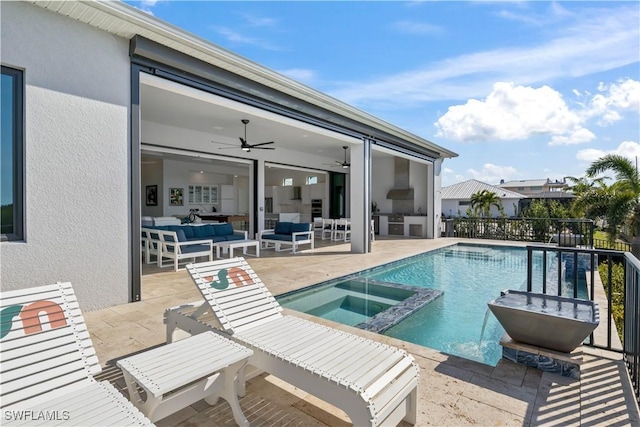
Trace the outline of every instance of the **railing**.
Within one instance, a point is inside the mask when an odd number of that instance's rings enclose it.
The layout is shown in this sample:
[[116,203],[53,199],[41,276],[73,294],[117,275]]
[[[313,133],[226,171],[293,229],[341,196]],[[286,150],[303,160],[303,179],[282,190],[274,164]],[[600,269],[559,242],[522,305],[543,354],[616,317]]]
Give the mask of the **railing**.
[[[607,278],[601,278],[607,299],[606,334],[606,344],[597,343],[592,333],[585,345],[593,347],[622,353],[633,384],[636,399],[640,402],[640,262],[631,253],[611,250],[585,249],[529,245],[527,249],[527,290],[531,292],[535,288],[536,292],[548,293],[577,298],[580,293],[580,287],[588,282],[587,298],[594,301],[597,293],[595,276],[598,272],[598,262],[606,260],[609,270]],[[623,314],[621,347],[612,344],[612,331],[616,330],[612,325],[612,303],[614,290],[612,284],[612,266],[614,262],[623,264],[625,273]],[[534,256],[538,252],[542,257],[541,275],[534,278]],[[553,277],[548,271],[555,270]],[[548,262],[556,262],[558,266],[552,265]],[[585,280],[588,273],[591,280]],[[539,278],[540,282],[533,283]]]
[[605,239],[595,239],[594,237],[593,243],[593,247],[597,249],[607,249],[625,252],[631,252],[631,244],[624,242],[614,241],[616,242],[611,242]]
[[593,236],[594,224],[592,220],[559,219],[541,218],[456,218],[445,220],[445,236],[452,237],[503,240],[550,243],[554,242],[562,246],[593,246]]

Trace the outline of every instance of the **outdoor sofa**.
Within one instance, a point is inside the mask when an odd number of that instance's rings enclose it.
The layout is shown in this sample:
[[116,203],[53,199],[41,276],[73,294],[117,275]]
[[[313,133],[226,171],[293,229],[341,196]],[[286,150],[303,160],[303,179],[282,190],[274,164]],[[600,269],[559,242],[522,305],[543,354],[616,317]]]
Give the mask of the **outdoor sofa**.
[[247,231],[234,230],[233,226],[229,223],[218,223],[216,224],[182,225],[148,226],[141,228],[143,250],[146,263],[150,265],[152,256],[156,256],[156,262],[159,267],[163,267],[163,259],[167,258],[173,260],[174,270],[178,270],[179,261],[183,259],[193,259],[206,256],[212,261],[215,245],[222,242],[238,240],[247,240],[248,236]]
[[314,230],[313,223],[277,222],[275,228],[263,230],[259,233],[258,239],[263,249],[272,248],[279,252],[283,250],[281,246],[289,246],[293,253],[296,253],[300,245],[305,244],[310,244],[312,251],[314,248]]

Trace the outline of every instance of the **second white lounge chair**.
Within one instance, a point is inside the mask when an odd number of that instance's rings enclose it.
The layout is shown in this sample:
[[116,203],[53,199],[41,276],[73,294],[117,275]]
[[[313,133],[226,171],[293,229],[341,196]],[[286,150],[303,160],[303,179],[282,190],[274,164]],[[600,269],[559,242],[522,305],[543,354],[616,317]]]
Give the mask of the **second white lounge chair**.
[[187,269],[206,301],[168,309],[165,313],[168,341],[172,341],[177,328],[192,334],[201,333],[215,328],[255,351],[249,363],[345,411],[355,426],[397,425],[402,419],[415,425],[417,412],[417,389],[419,378],[419,369],[411,355],[400,349],[296,317],[282,314],[282,308],[243,258],[187,265]]

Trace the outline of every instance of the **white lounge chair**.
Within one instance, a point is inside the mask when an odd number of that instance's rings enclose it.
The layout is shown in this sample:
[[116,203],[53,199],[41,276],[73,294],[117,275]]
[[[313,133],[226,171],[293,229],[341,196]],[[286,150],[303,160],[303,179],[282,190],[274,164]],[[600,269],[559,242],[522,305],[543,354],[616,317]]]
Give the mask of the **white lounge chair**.
[[168,341],[172,341],[177,328],[194,335],[215,328],[228,334],[231,338],[253,350],[254,354],[249,360],[249,364],[273,375],[345,411],[355,426],[397,425],[403,419],[412,424],[416,422],[419,369],[410,355],[403,350],[296,317],[282,314],[282,308],[243,258],[186,265],[187,269],[206,301],[168,309],[165,313]]
[[92,377],[102,371],[70,282],[12,291],[1,291],[1,315],[2,319],[0,336],[2,425],[34,425],[119,426],[152,425],[150,421],[114,387],[107,381],[98,382]]

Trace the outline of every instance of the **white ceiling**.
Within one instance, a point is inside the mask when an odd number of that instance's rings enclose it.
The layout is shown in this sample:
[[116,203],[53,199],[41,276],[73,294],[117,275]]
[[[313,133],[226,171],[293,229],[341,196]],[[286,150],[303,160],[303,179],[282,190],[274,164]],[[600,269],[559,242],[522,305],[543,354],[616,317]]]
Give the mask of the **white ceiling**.
[[[245,119],[251,120],[247,126],[247,141],[251,144],[274,141],[269,147],[280,148],[308,154],[312,153],[340,161],[344,161],[344,151],[343,147],[361,143],[360,140],[316,127],[233,101],[156,77],[143,74],[141,78],[141,112],[142,120],[179,128],[183,128],[210,134],[212,141],[222,143],[217,144],[221,154],[241,155],[239,136],[244,138],[244,125],[240,120]],[[143,143],[155,143],[152,141],[145,141],[143,132]],[[237,150],[231,146],[223,144],[237,145]]]

